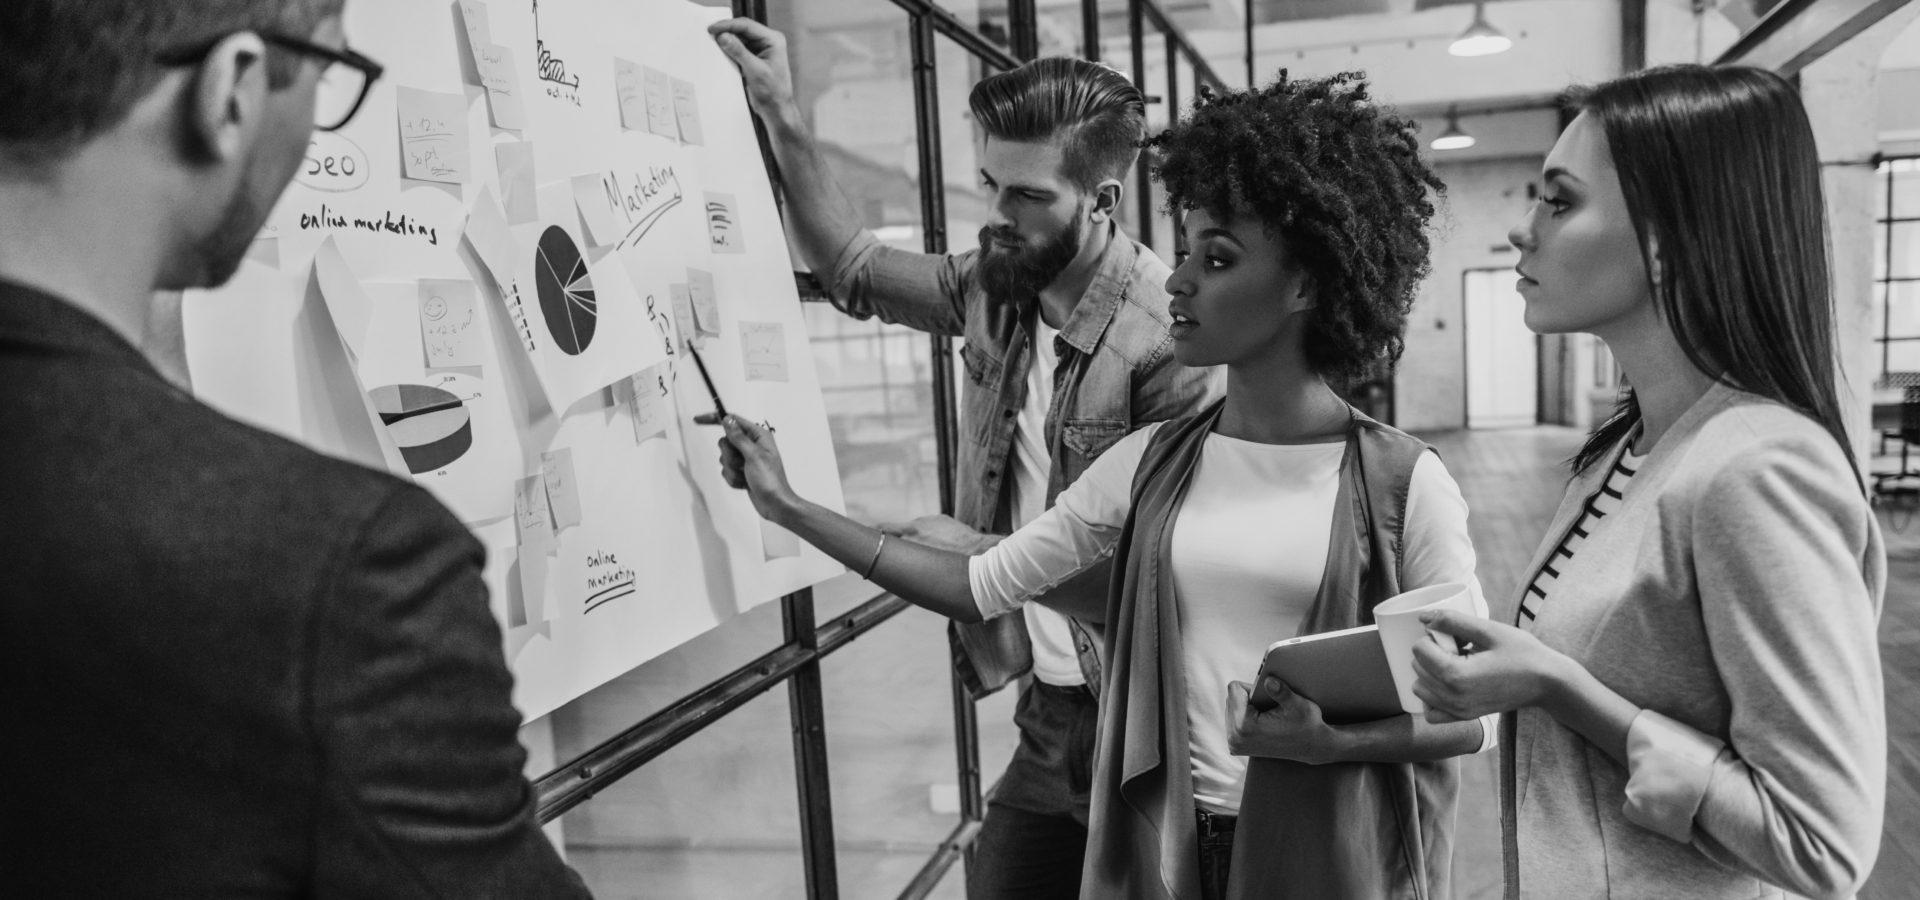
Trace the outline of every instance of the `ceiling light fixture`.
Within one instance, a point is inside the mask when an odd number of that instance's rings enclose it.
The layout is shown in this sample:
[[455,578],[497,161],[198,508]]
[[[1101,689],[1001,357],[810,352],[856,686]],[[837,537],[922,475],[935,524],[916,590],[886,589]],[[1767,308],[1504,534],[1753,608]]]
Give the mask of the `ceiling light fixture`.
[[1447,116],[1447,128],[1429,144],[1433,150],[1442,151],[1467,149],[1475,145],[1476,139],[1461,129],[1458,123],[1457,107],[1450,107]]
[[1467,57],[1487,56],[1507,51],[1512,45],[1512,41],[1506,36],[1487,22],[1484,16],[1484,2],[1475,2],[1473,23],[1449,45],[1449,53],[1454,56]]

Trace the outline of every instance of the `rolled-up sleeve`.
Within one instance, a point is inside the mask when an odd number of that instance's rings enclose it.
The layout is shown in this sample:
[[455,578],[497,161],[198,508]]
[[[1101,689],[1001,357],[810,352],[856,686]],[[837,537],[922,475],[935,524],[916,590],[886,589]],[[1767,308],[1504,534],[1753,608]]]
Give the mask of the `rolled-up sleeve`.
[[1129,510],[1133,476],[1153,433],[1161,426],[1157,423],[1128,434],[1104,453],[1056,499],[1055,505],[985,552],[969,558],[969,583],[983,619],[1008,613],[1110,556],[1121,534]]
[[1623,813],[1631,821],[1681,843],[1691,841],[1694,819],[1709,786],[1715,763],[1725,749],[1725,743],[1652,710],[1641,710],[1629,727],[1627,752],[1629,776]]
[[[1709,650],[1728,696],[1730,711],[1725,751],[1715,754],[1690,832],[1692,844],[1712,859],[1797,893],[1815,897],[1848,896],[1857,891],[1877,859],[1885,802],[1886,726],[1876,627],[1886,564],[1871,515],[1847,461],[1824,433],[1777,438],[1721,468],[1693,502],[1692,550]],[[1676,816],[1688,795],[1677,787],[1658,793],[1672,798]]]
[[956,336],[963,334],[967,291],[973,280],[974,252],[947,255],[910,252],[886,246],[871,232],[863,229],[840,251],[822,283],[834,307],[860,320],[878,316],[882,321],[932,333]]

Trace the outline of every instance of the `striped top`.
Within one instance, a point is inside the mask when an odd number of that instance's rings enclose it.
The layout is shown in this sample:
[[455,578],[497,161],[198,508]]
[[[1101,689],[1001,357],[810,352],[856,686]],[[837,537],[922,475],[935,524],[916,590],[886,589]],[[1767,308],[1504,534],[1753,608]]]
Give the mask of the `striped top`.
[[1605,518],[1621,505],[1625,489],[1645,457],[1634,455],[1630,442],[1599,489],[1586,500],[1579,518],[1566,533],[1561,543],[1542,565],[1523,597],[1520,607],[1519,623],[1522,628],[1530,628],[1559,577],[1559,570],[1572,559]]

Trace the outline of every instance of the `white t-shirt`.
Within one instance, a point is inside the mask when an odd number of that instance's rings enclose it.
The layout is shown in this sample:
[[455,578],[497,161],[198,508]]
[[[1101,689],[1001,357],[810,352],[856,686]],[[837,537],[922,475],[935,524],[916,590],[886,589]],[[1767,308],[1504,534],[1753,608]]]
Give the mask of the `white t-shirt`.
[[[1318,591],[1326,563],[1343,444],[1267,445],[1213,434],[1208,436],[1173,528],[1171,568],[1182,631],[1180,661],[1186,672],[1192,774],[1196,803],[1214,813],[1237,814],[1245,773],[1245,760],[1228,752],[1227,683],[1252,680],[1269,643],[1296,634]],[[972,592],[984,617],[1008,612],[1112,553],[1129,509],[1133,476],[1158,423],[1139,430],[1114,445],[1057,498],[1055,507],[968,564]],[[1404,590],[1453,580],[1470,584],[1479,613],[1486,614],[1467,528],[1467,508],[1456,484],[1436,456],[1427,453],[1415,464],[1408,503],[1401,577]],[[1483,720],[1482,751],[1492,745],[1496,722]]]
[[[1058,358],[1053,342],[1057,332],[1035,314],[1032,363],[1028,368],[1026,400],[1017,417],[1013,444],[1010,489],[1012,527],[1018,529],[1044,512],[1052,462],[1044,434],[1045,417],[1051,404]],[[1076,686],[1086,684],[1072,639],[1071,627],[1065,615],[1041,604],[1026,604],[1022,610],[1032,646],[1033,675],[1041,681],[1058,686]]]

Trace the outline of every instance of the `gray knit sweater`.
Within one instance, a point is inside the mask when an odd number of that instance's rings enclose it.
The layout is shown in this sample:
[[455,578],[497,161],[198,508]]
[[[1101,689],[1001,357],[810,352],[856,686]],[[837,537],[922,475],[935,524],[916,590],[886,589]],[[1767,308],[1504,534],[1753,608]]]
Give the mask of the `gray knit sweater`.
[[[1766,898],[1784,896],[1849,897],[1867,877],[1877,854],[1884,808],[1886,723],[1876,632],[1885,579],[1884,547],[1857,478],[1836,442],[1813,420],[1759,397],[1718,385],[1697,401],[1653,448],[1626,489],[1622,504],[1564,565],[1531,630],[1546,644],[1574,658],[1606,685],[1646,711],[1634,722],[1634,765],[1625,767],[1537,708],[1508,715],[1503,724],[1501,767],[1508,898]],[[1621,451],[1619,447],[1572,483],[1523,585],[1549,557]]]

